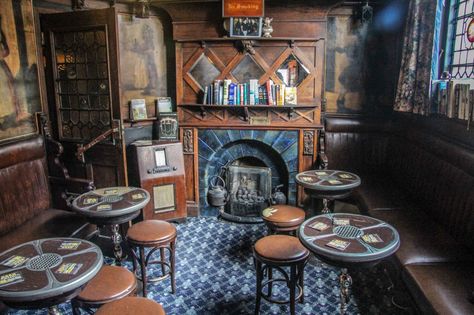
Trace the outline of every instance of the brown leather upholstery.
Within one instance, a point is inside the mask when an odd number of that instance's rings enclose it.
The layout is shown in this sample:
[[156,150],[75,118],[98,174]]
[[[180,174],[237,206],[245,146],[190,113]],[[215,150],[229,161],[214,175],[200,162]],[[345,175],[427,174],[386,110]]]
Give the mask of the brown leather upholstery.
[[128,270],[122,267],[105,265],[99,272],[86,286],[76,298],[78,300],[82,302],[98,304],[104,304],[127,296],[136,290],[137,285],[137,281],[134,274]]
[[[50,193],[46,161],[46,154],[42,137],[36,136],[26,140],[0,146],[0,252],[18,244],[35,239],[60,236],[67,237],[87,223],[85,219],[71,212],[54,209],[50,209]],[[75,236],[80,237],[84,236],[94,227],[90,226]]]
[[162,306],[156,302],[152,300],[146,298],[140,297],[126,297],[126,298],[103,305],[95,314],[98,315],[136,315],[140,314],[149,315],[164,315],[166,314]]
[[474,304],[470,300],[473,289],[474,278],[473,265],[472,263],[465,264],[444,264],[422,265],[407,265],[403,275],[416,300],[425,302],[419,304],[429,306],[421,309],[423,314],[441,314],[443,315],[474,314]]
[[435,263],[444,262],[467,261],[474,260],[472,254],[468,247],[457,241],[440,225],[434,222],[424,212],[408,209],[402,210],[381,210],[371,211],[370,214],[375,217],[393,225],[399,233],[401,246],[395,254],[402,265],[421,263]]
[[16,228],[42,211],[50,207],[50,199],[49,186],[47,174],[45,151],[43,141],[41,137],[37,137],[24,141],[22,141],[0,147],[0,236]]
[[358,202],[361,210],[394,225],[400,233],[401,245],[396,255],[406,275],[405,279],[420,308],[423,313],[456,314],[473,314],[472,305],[466,304],[466,286],[463,278],[469,270],[457,266],[474,265],[474,138],[471,133],[450,124],[440,128],[429,123],[427,119],[411,119],[414,115],[397,117],[391,122],[387,122],[382,119],[336,118],[328,117],[326,121],[326,135],[325,148],[330,167],[356,172],[362,178],[362,184],[353,195]]
[[163,242],[167,241],[176,237],[176,229],[174,225],[165,221],[159,220],[147,220],[140,222],[133,225],[128,229],[127,236],[128,240],[137,243],[150,243]]
[[284,235],[271,235],[262,238],[258,240],[255,244],[255,253],[269,260],[282,261],[288,261],[297,260],[305,258],[309,255],[309,251],[301,244],[298,238],[292,236]]
[[[287,205],[273,205],[267,209],[270,211],[264,211],[262,217],[265,222],[271,226],[280,227],[293,227],[297,228],[305,219],[305,213],[302,209],[295,207]],[[265,214],[268,213],[268,215]]]

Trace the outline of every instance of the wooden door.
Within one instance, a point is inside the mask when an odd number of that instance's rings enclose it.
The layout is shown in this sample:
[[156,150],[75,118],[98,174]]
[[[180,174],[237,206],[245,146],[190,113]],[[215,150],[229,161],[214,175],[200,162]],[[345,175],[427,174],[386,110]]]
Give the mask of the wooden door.
[[[127,184],[125,151],[121,128],[119,78],[119,62],[117,37],[117,15],[114,8],[106,9],[41,15],[41,29],[43,34],[46,78],[49,114],[54,138],[64,146],[64,161],[72,176],[91,178],[97,187],[103,187]],[[82,157],[77,155],[78,146],[90,146],[91,142],[95,144],[88,149]]]

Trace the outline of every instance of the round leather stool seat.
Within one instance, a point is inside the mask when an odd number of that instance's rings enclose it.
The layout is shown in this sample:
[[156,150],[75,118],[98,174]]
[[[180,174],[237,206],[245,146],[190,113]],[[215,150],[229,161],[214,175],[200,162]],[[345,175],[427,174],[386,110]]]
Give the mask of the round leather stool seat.
[[85,287],[78,296],[71,301],[73,312],[73,314],[81,314],[80,309],[84,309],[97,308],[104,304],[121,299],[130,295],[134,295],[137,287],[137,281],[135,275],[128,270],[122,267],[104,265],[98,273]]
[[164,315],[166,314],[162,306],[158,303],[152,300],[146,298],[140,297],[126,297],[126,298],[106,304],[100,308],[95,314],[100,315],[134,315],[139,314],[160,315]]
[[304,221],[305,217],[305,213],[302,209],[295,207],[287,205],[274,205],[264,210],[263,209],[262,217],[266,224],[271,228],[290,228],[294,227],[296,230],[300,224]]
[[128,240],[135,243],[149,243],[164,242],[173,238],[176,237],[176,229],[174,225],[165,221],[157,220],[147,220],[140,222],[133,225],[128,229],[127,236]]
[[271,235],[262,238],[256,242],[255,247],[255,253],[260,256],[268,260],[279,261],[291,261],[304,259],[309,256],[309,251],[301,243],[298,238],[292,236],[284,235]]

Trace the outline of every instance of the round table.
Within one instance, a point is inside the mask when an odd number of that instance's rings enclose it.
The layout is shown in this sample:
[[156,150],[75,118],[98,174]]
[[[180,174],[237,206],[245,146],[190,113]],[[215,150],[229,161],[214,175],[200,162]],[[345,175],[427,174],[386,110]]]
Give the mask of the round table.
[[120,231],[119,225],[131,221],[139,215],[141,209],[150,201],[150,194],[145,190],[140,188],[130,187],[111,187],[98,189],[82,194],[73,201],[72,208],[78,213],[87,217],[88,221],[99,226],[109,225],[112,229],[112,239],[114,246],[114,255],[118,264],[120,264],[123,257],[121,244],[122,238]]
[[305,192],[313,198],[318,198],[323,200],[323,206],[322,213],[329,213],[328,200],[333,200],[345,198],[349,196],[354,188],[358,187],[361,183],[361,178],[357,175],[349,172],[336,170],[312,170],[299,173],[296,176],[295,181],[305,189]]
[[354,214],[342,213],[333,214],[331,213],[316,216],[309,219],[302,223],[299,230],[299,238],[304,246],[307,248],[323,261],[342,268],[339,279],[341,287],[341,313],[345,312],[350,295],[349,293],[352,280],[346,268],[355,267],[372,266],[396,252],[400,245],[400,240],[399,235],[396,229],[390,225],[380,220],[366,216]]
[[49,314],[59,314],[56,305],[71,299],[79,294],[83,286],[95,276],[103,265],[103,256],[100,249],[91,242],[73,238],[50,238],[32,241],[14,247],[0,254],[0,300],[10,307],[27,309],[49,307]]

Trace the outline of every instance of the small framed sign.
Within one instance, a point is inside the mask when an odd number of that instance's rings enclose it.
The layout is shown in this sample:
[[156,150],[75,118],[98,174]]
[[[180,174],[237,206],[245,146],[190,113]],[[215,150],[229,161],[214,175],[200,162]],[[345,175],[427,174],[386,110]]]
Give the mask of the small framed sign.
[[147,117],[147,110],[146,108],[145,99],[132,99],[130,102],[130,118],[133,120],[137,120],[146,119]]
[[158,116],[158,124],[157,126],[158,140],[170,141],[171,140],[178,140],[178,120],[176,111],[171,113],[160,113]]
[[156,112],[158,116],[158,113],[165,113],[172,112],[172,105],[171,98],[169,97],[160,97],[156,99]]
[[254,18],[241,17],[237,18],[230,18],[230,37],[261,37],[262,27],[262,18]]
[[264,0],[223,0],[222,3],[223,17],[263,17],[264,13]]

